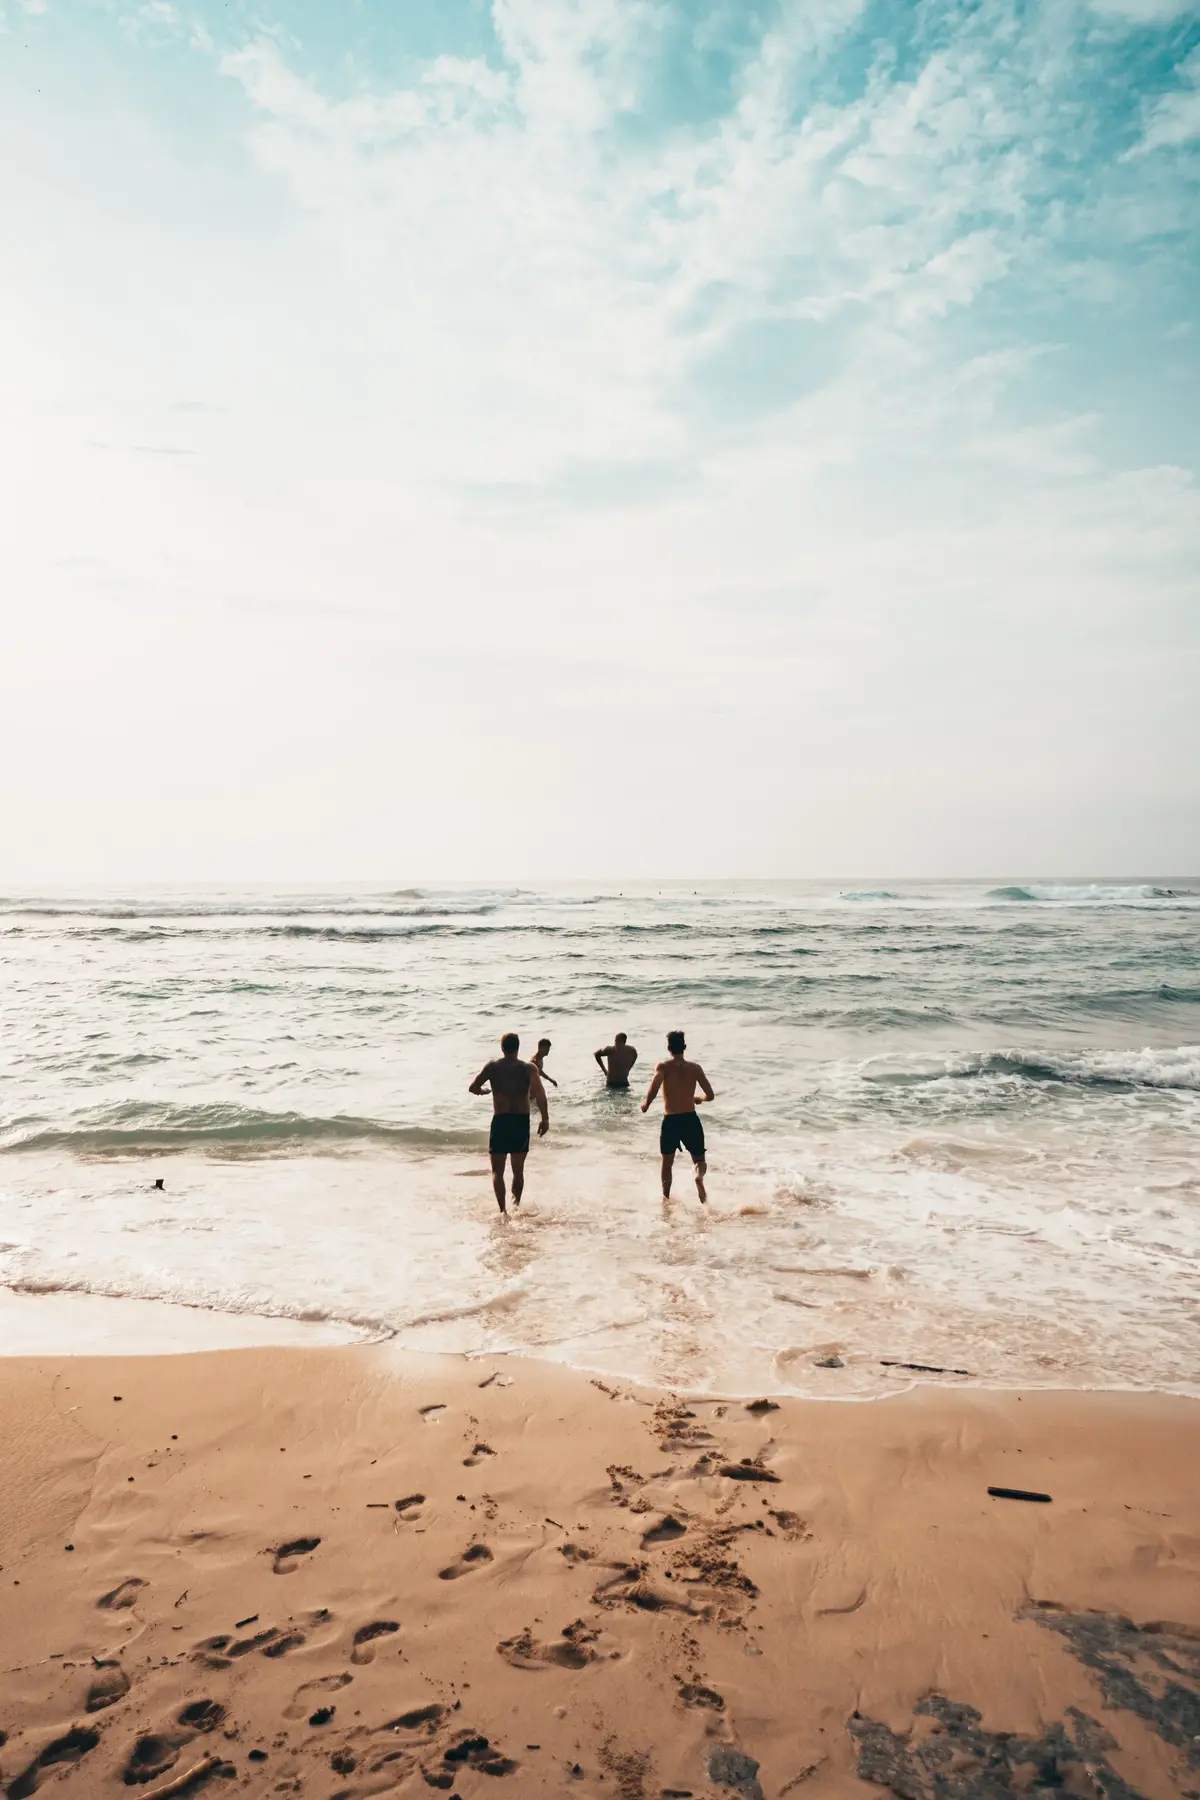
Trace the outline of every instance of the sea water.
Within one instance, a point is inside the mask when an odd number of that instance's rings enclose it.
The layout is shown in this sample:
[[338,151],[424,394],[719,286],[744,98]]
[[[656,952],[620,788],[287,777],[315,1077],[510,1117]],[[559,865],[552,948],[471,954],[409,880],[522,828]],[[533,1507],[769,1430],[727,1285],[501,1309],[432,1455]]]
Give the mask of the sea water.
[[[1200,1391],[1197,1273],[1200,1220],[1200,881],[1143,882],[662,885],[10,896],[0,906],[0,1284],[18,1294],[99,1294],[253,1317],[295,1342],[296,1323],[428,1349],[523,1351],[679,1387],[874,1395],[915,1378],[904,1362],[959,1371],[987,1384],[1112,1385]],[[489,1103],[466,1090],[511,1027],[527,1052],[548,1035],[552,1133],[531,1149],[522,1214],[499,1220],[485,1160]],[[669,1207],[659,1198],[658,1113],[640,1114],[645,1085],[675,1026],[710,1075],[708,1206],[699,1207],[684,1154]],[[591,1054],[623,1029],[640,1052],[630,1093],[608,1093]]]

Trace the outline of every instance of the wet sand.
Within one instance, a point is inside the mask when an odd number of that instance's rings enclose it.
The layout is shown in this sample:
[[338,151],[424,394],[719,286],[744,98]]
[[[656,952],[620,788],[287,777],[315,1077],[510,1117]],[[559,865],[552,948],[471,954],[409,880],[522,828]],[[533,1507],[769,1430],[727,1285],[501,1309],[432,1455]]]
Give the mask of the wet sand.
[[[235,1350],[176,1357],[12,1359],[0,1363],[4,1496],[0,1527],[0,1768],[9,1800],[36,1793],[302,1793],[322,1800],[378,1793],[610,1797],[898,1794],[908,1800],[1017,1794],[1175,1797],[1200,1791],[1200,1402],[1142,1395],[917,1390],[876,1404],[686,1400],[515,1358],[421,1358],[362,1347]],[[989,1497],[988,1485],[1047,1492],[1049,1504]]]

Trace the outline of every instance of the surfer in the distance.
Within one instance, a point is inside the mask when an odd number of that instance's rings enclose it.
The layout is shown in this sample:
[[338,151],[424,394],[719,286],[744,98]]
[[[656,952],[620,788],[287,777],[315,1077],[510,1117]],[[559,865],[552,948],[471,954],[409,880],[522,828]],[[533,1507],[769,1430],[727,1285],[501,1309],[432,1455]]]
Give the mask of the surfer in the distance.
[[694,1163],[697,1193],[701,1203],[705,1202],[706,1147],[703,1125],[695,1108],[704,1100],[713,1101],[714,1092],[701,1066],[684,1058],[686,1045],[683,1031],[667,1033],[668,1058],[658,1064],[641,1110],[645,1114],[661,1088],[664,1099],[664,1116],[660,1132],[662,1192],[664,1200],[670,1198],[675,1153],[682,1147],[687,1149]]
[[507,1215],[505,1180],[505,1160],[511,1158],[513,1210],[520,1206],[524,1183],[524,1165],[530,1142],[530,1100],[537,1105],[540,1116],[538,1135],[543,1137],[549,1130],[548,1102],[538,1066],[518,1059],[519,1036],[511,1031],[501,1038],[502,1058],[487,1063],[468,1088],[471,1094],[480,1095],[490,1088],[494,1108],[489,1143],[494,1192],[501,1215]]

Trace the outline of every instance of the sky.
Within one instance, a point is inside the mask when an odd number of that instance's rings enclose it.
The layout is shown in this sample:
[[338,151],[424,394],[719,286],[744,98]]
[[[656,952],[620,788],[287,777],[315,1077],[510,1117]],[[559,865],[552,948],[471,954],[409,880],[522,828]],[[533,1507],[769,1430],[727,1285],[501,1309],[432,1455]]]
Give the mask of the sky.
[[1200,874],[1200,0],[342,0],[0,0],[0,887],[96,882]]

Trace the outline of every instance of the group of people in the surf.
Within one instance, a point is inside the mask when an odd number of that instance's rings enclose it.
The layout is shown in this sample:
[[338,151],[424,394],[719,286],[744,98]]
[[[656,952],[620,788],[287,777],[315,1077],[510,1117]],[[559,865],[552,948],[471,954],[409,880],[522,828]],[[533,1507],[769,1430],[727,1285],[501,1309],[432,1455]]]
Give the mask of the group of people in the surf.
[[[514,1210],[520,1206],[524,1187],[524,1166],[530,1143],[531,1105],[536,1105],[539,1115],[538,1136],[549,1132],[549,1105],[545,1084],[558,1085],[543,1067],[552,1042],[541,1038],[534,1056],[527,1062],[519,1058],[520,1039],[513,1031],[500,1038],[501,1057],[486,1064],[468,1088],[474,1096],[490,1092],[493,1105],[489,1150],[495,1196],[501,1214],[507,1216],[506,1165],[511,1161],[511,1197]],[[661,1090],[665,1104],[660,1136],[662,1195],[670,1199],[675,1154],[684,1147],[693,1160],[698,1198],[705,1203],[706,1146],[703,1125],[697,1113],[698,1105],[715,1094],[700,1064],[686,1059],[684,1032],[675,1029],[666,1035],[668,1056],[658,1064],[640,1109],[645,1114]],[[638,1053],[621,1031],[610,1045],[593,1053],[610,1090],[627,1089]]]

